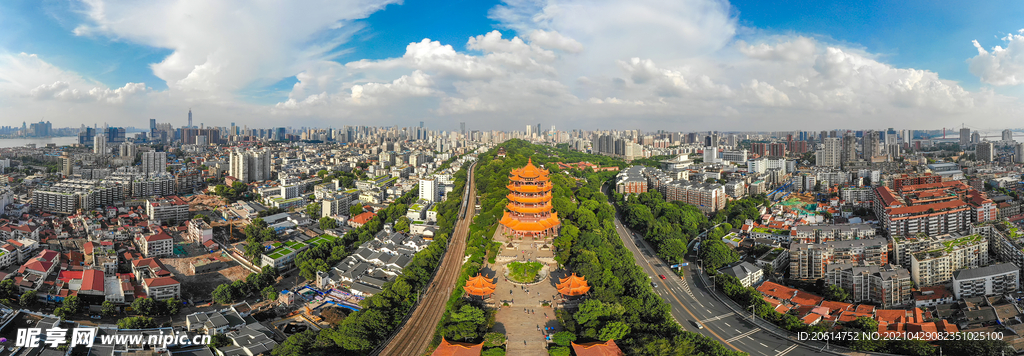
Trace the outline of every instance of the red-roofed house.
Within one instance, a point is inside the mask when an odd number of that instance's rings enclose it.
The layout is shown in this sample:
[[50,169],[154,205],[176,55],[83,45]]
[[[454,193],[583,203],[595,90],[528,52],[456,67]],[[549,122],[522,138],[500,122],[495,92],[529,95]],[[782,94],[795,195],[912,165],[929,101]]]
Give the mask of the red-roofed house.
[[797,289],[786,287],[770,281],[766,281],[756,288],[760,292],[765,295],[776,299],[785,301],[791,299],[795,294]]
[[147,295],[151,298],[158,300],[163,300],[173,298],[180,298],[180,283],[172,277],[144,278],[142,285]]
[[810,293],[798,290],[794,296],[789,300],[794,304],[811,306],[815,306],[819,304],[824,298]]
[[347,223],[354,228],[358,228],[362,226],[371,220],[376,214],[372,212],[365,212],[352,217]]
[[102,297],[105,295],[104,274],[102,271],[92,269],[81,271],[81,278],[77,283],[73,279],[70,285],[72,291],[77,291],[79,296],[88,295]]

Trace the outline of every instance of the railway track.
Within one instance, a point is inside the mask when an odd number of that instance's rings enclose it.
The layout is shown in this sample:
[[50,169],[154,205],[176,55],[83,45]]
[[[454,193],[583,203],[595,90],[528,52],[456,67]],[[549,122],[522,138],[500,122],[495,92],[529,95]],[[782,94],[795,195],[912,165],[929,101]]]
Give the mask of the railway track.
[[420,355],[426,350],[432,340],[437,326],[444,314],[446,305],[459,277],[466,248],[469,226],[475,213],[475,164],[471,164],[467,180],[468,184],[460,212],[460,218],[449,242],[447,251],[437,273],[429,286],[421,302],[412,313],[410,319],[406,322],[379,355]]

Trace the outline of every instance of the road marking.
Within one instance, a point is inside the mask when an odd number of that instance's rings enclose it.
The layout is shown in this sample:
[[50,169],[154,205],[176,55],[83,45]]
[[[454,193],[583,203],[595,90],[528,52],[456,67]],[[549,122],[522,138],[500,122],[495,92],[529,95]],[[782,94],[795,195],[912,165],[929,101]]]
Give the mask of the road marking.
[[794,349],[799,345],[796,344],[794,344],[789,347],[779,352],[776,356],[781,356],[786,354]]
[[768,346],[762,343],[758,343],[763,347],[768,348]]
[[[698,318],[681,301],[675,294],[670,291],[668,292],[686,312],[695,320]],[[730,343],[713,331],[709,329],[708,331],[715,337],[722,341],[723,343],[737,351],[744,352],[738,348]],[[648,265],[648,269],[653,272],[654,270],[653,266],[651,266],[649,261],[641,255],[639,257],[644,259],[644,262]],[[619,222],[617,218],[615,223],[619,223],[620,229],[624,229]],[[620,240],[622,237],[621,232],[620,234]],[[681,325],[678,320],[675,321]],[[673,319],[675,320],[675,316],[673,315]],[[704,323],[699,323],[702,325]]]
[[725,325],[731,327],[731,325],[727,323],[724,323]]
[[707,323],[707,322],[719,320],[728,316],[735,314],[735,312],[732,312],[728,313],[702,320],[702,322]]
[[748,336],[758,331],[758,329],[754,329],[744,333],[743,333],[727,340],[725,341],[728,342],[734,342],[740,339]]

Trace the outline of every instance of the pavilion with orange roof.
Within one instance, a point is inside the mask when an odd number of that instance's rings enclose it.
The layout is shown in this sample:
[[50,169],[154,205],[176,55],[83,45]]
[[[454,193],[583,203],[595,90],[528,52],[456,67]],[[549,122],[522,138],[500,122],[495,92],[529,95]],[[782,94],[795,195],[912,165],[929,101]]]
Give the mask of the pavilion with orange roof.
[[569,277],[561,278],[556,286],[559,293],[566,296],[577,296],[586,294],[591,289],[584,277],[578,276],[573,272]]
[[560,225],[558,217],[551,204],[553,184],[549,181],[549,171],[533,166],[531,157],[523,168],[511,170],[507,187],[511,191],[507,196],[509,202],[503,216],[499,222],[502,227],[502,232],[511,237],[520,237],[543,238],[556,236]]
[[463,288],[466,293],[475,296],[485,297],[494,293],[496,286],[493,279],[489,279],[483,276],[479,272],[477,276],[469,278]]
[[434,356],[478,356],[481,354],[483,347],[483,343],[476,344],[459,342],[451,342],[442,337],[442,341],[431,355]]

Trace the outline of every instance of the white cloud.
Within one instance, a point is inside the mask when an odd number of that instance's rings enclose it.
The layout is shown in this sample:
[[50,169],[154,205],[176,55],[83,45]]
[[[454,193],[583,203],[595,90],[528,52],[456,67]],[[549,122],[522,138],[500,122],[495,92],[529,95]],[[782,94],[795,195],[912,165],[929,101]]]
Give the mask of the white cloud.
[[[160,62],[152,65],[153,72],[173,89],[201,91],[216,94],[230,93],[252,85],[268,85],[302,71],[312,64],[333,57],[329,52],[348,40],[349,36],[361,27],[352,25],[351,21],[364,18],[396,0],[305,1],[254,3],[249,1],[201,2],[184,0],[160,2],[142,2],[123,0],[84,0],[88,22],[75,29],[75,34],[82,36],[102,36],[159,48],[172,49],[173,53]],[[326,43],[314,41],[323,36],[328,37]]]
[[741,52],[751,58],[764,60],[787,61],[797,61],[803,59],[812,58],[816,52],[816,44],[812,39],[800,36],[792,40],[780,43],[774,46],[763,43],[756,45],[748,45],[745,41],[741,40],[737,41],[737,46]]
[[543,48],[558,50],[571,53],[578,53],[583,50],[583,46],[577,40],[563,36],[556,31],[546,31],[538,29],[529,33],[528,38],[532,43]]
[[978,52],[978,55],[967,60],[970,72],[979,78],[983,82],[999,86],[1012,85],[1018,85],[1024,82],[1024,28],[1017,34],[1009,34],[1001,40],[1006,42],[1006,47],[997,46],[993,47],[991,52],[984,49],[977,40],[971,41]]

